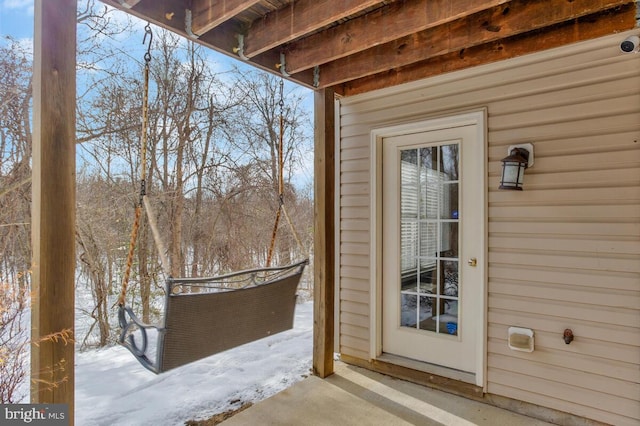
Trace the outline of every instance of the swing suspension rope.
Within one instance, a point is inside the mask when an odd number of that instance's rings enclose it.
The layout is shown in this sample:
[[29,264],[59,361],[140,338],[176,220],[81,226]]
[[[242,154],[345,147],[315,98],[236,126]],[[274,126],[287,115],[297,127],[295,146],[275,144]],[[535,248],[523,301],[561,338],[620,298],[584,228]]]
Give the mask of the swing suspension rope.
[[283,156],[284,122],[284,80],[281,78],[279,88],[279,129],[278,152],[278,208],[276,214],[275,222],[273,227],[271,240],[266,263],[266,267],[270,267],[274,252],[276,239],[281,213],[284,213],[285,218],[300,249],[304,252],[304,248],[286,209],[284,201],[284,160]]
[[117,304],[121,307],[125,306],[125,301],[134,255],[142,210],[144,206],[144,200],[146,193],[146,161],[147,139],[148,107],[149,79],[149,67],[151,59],[151,47],[153,34],[149,23],[145,27],[145,32],[143,40],[143,44],[145,44],[148,36],[149,40],[147,51],[144,56],[145,63],[143,77],[144,90],[143,91],[142,114],[141,137],[141,160],[139,168],[140,170],[140,184],[139,199],[135,209],[135,214],[130,237],[129,247],[125,269],[123,278],[122,287]]

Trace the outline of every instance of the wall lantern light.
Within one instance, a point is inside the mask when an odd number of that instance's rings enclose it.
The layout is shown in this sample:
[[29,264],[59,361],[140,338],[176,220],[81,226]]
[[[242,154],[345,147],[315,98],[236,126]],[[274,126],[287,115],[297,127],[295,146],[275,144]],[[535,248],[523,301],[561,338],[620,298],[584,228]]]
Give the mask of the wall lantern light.
[[523,190],[524,170],[530,167],[534,164],[533,145],[529,143],[525,144],[509,146],[508,151],[509,155],[501,160],[502,164],[502,175],[499,189],[514,190]]

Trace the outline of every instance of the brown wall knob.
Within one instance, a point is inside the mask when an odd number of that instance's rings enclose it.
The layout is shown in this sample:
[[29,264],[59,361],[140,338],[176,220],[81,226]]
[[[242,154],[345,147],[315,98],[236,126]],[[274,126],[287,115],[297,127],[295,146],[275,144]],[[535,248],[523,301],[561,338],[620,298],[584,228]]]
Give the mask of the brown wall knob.
[[566,344],[570,344],[573,341],[574,337],[573,333],[571,329],[565,329],[564,331],[563,338]]

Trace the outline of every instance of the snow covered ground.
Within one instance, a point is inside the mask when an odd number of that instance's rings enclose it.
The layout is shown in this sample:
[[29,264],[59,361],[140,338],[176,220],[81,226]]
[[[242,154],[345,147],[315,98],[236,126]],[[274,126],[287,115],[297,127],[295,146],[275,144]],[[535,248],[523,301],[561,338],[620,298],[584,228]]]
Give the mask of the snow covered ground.
[[312,367],[313,301],[296,305],[294,329],[225,352],[156,376],[141,366],[125,348],[118,346],[76,353],[76,389],[75,424],[85,426],[103,425],[108,426],[135,425],[182,425],[189,420],[202,420],[218,413],[237,408],[248,402],[256,402],[271,396],[309,375]]

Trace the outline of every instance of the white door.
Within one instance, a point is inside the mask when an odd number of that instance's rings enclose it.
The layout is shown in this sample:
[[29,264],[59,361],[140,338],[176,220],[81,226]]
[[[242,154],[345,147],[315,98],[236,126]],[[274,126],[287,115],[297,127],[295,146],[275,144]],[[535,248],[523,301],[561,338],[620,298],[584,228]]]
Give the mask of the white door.
[[475,374],[479,357],[477,344],[483,336],[483,298],[484,215],[483,140],[479,140],[477,124],[473,124],[383,138],[382,263],[383,270],[382,293],[382,352]]

